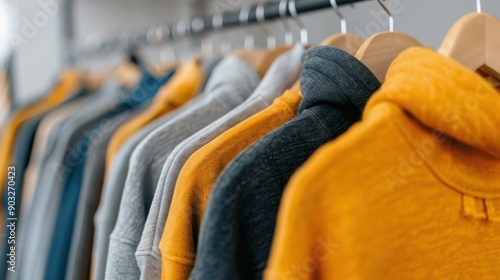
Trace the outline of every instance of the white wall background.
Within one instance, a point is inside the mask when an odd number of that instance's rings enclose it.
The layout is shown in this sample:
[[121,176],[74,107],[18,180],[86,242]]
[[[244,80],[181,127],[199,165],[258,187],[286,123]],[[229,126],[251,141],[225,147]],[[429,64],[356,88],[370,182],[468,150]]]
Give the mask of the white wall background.
[[[74,15],[76,43],[80,45],[94,42],[125,30],[139,30],[158,23],[170,23],[192,14],[190,7],[201,7],[193,4],[193,0],[28,0],[19,0],[19,11],[17,23],[19,27],[14,34],[23,35],[23,31],[30,31],[25,22],[29,21],[35,26],[36,32],[27,33],[32,37],[26,39],[16,50],[15,67],[15,86],[18,101],[25,102],[43,95],[56,79],[60,71],[64,68],[61,29],[64,24],[62,14],[65,1],[74,1]],[[460,17],[476,10],[476,0],[385,0],[396,6],[394,18],[396,30],[411,34],[425,45],[437,48],[450,27]],[[370,34],[377,30],[384,31],[389,27],[382,25],[373,14],[382,14],[382,10],[375,0],[357,3],[354,8],[349,6],[340,8],[347,20],[348,32]],[[309,31],[310,43],[318,43],[327,36],[340,31],[339,21],[334,11],[326,10],[300,16]],[[206,3],[205,12],[210,13],[218,9],[238,9],[246,0],[214,0]],[[500,0],[482,0],[482,10],[500,18]],[[116,55],[86,61],[85,66],[103,67],[110,65],[120,57]],[[225,32],[224,36],[230,39],[234,47],[241,46],[244,32],[240,28]],[[283,25],[277,22],[269,24],[270,28],[278,37],[278,42],[283,42]],[[264,31],[256,26],[244,29],[254,32],[260,45],[264,44]],[[154,49],[147,52],[149,60],[158,60],[160,50]],[[58,8],[48,9],[46,3],[57,3],[61,3]],[[291,21],[289,21],[297,36],[297,26]],[[50,14],[45,21],[41,13]]]

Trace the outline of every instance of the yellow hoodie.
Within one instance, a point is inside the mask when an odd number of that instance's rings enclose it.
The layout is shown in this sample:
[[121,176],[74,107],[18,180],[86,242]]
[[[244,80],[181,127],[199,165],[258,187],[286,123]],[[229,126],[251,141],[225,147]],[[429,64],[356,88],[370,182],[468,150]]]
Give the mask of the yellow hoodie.
[[265,274],[265,279],[479,279],[498,279],[500,272],[500,94],[478,75],[466,69],[454,61],[425,48],[412,48],[402,53],[391,65],[384,84],[368,103],[362,120],[337,140],[322,147],[294,176],[287,187],[281,206],[270,259]]
[[219,175],[228,164],[241,152],[271,131],[295,117],[299,105],[302,98],[301,95],[291,90],[287,90],[268,107],[228,130],[190,156],[181,171],[177,180],[171,206],[159,247],[162,253],[162,279],[187,279],[193,267],[196,253],[196,246],[202,219],[206,209],[211,191]]

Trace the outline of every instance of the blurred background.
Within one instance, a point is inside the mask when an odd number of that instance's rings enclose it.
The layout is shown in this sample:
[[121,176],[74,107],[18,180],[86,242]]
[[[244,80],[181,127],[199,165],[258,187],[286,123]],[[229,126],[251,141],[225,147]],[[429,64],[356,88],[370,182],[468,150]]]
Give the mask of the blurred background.
[[[121,36],[127,41],[128,34],[159,24],[171,24],[183,19],[188,19],[198,16],[208,16],[214,13],[240,9],[244,4],[258,1],[229,0],[61,0],[0,0],[0,52],[2,80],[4,85],[8,82],[11,88],[13,102],[20,104],[25,104],[44,95],[56,80],[61,70],[70,67],[96,69],[112,67],[123,57],[123,53],[115,52],[77,59],[72,56],[73,52],[98,45],[102,41],[112,37]],[[385,0],[392,9],[395,30],[411,34],[424,44],[436,49],[453,23],[462,16],[476,10],[476,0]],[[341,10],[347,21],[347,30],[365,37],[389,27],[374,23],[386,22],[386,17],[376,0],[361,1],[355,5],[342,6]],[[310,43],[318,43],[327,36],[340,31],[339,19],[332,9],[326,9],[299,16],[308,31]],[[267,41],[263,26],[257,26],[229,29],[220,32],[203,35],[216,42],[222,37],[230,41],[232,49],[242,47],[244,34],[249,31],[255,36],[256,45],[264,47]],[[190,46],[199,46],[201,41],[207,38],[193,38],[180,42],[169,43],[155,47],[147,47],[140,49],[141,58],[149,62],[154,62],[174,51],[182,54]],[[500,0],[482,0],[482,10],[500,18]],[[264,23],[269,31],[276,35],[278,43],[283,42],[285,24],[276,22]],[[291,19],[286,22],[294,33],[294,39],[298,40],[299,26]]]

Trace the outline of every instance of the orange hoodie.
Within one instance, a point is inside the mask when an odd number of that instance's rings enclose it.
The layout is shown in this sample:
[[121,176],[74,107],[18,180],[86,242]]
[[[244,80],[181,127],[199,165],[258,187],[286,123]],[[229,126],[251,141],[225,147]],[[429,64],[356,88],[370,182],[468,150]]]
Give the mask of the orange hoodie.
[[265,274],[266,279],[498,279],[500,272],[500,105],[500,94],[478,75],[466,69],[454,61],[425,48],[412,48],[402,53],[391,65],[384,84],[368,103],[362,120],[337,140],[322,147],[294,176],[287,187],[281,206],[270,259]]
[[196,250],[196,244],[202,219],[206,209],[211,191],[219,175],[228,164],[241,152],[271,131],[295,117],[302,96],[294,91],[289,90],[274,100],[270,106],[247,119],[225,132],[190,156],[181,171],[177,180],[171,206],[159,247],[162,253],[163,264],[168,268],[162,271],[162,279],[187,279],[194,265]]
[[202,69],[195,60],[191,60],[180,67],[169,82],[161,88],[151,105],[148,109],[121,126],[113,135],[108,146],[106,159],[108,168],[112,159],[121,146],[129,137],[146,125],[160,117],[169,113],[183,105],[197,94],[201,87],[203,82],[203,76],[204,74]]

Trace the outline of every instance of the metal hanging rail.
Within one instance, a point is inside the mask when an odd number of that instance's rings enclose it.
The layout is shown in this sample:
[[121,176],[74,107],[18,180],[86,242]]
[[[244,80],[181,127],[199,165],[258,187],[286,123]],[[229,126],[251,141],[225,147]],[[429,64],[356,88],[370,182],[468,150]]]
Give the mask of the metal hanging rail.
[[[133,47],[148,45],[160,44],[173,39],[184,38],[192,36],[199,36],[206,33],[223,29],[258,24],[258,20],[256,11],[259,5],[255,4],[247,8],[247,12],[248,18],[243,21],[241,19],[241,10],[222,13],[203,18],[196,17],[190,20],[184,19],[172,25],[162,24],[151,27],[144,31],[131,34],[123,33],[116,37],[100,43],[97,47],[81,50],[77,52],[78,56],[83,56],[121,49],[125,50]],[[298,14],[302,14],[328,8],[332,8],[332,0],[295,0],[295,7]],[[264,3],[264,21],[271,21],[279,19],[283,19],[283,13],[280,13],[280,1]],[[368,0],[336,0],[337,6],[342,6]],[[286,17],[292,17],[289,9],[289,5],[287,5],[286,12]]]

